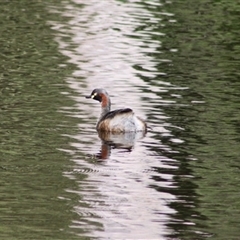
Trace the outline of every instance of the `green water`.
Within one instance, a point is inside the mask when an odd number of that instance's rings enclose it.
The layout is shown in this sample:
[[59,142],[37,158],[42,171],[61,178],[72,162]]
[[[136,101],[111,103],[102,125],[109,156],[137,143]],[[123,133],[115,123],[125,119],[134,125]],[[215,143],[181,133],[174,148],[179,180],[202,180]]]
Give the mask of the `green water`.
[[[179,201],[169,203],[169,207],[176,212],[167,214],[170,220],[162,220],[161,215],[151,214],[159,218],[156,222],[163,222],[173,233],[165,233],[167,239],[240,239],[240,198],[239,193],[240,183],[239,110],[240,102],[239,98],[240,82],[239,78],[240,52],[239,30],[240,26],[240,6],[237,1],[187,1],[180,0],[171,4],[164,2],[164,7],[158,7],[145,2],[139,3],[141,7],[148,10],[151,14],[162,18],[158,23],[148,23],[148,18],[144,19],[134,31],[139,32],[150,26],[152,33],[160,32],[166,35],[151,35],[152,39],[160,44],[156,51],[148,54],[156,60],[167,59],[172,61],[163,61],[158,64],[156,77],[145,77],[139,73],[140,78],[150,87],[159,87],[158,80],[169,82],[184,89],[178,92],[174,88],[155,94],[166,100],[173,100],[172,94],[182,94],[176,104],[152,106],[151,99],[144,105],[150,107],[146,110],[150,123],[161,108],[168,118],[167,122],[176,128],[170,127],[172,134],[184,142],[180,144],[169,141],[169,137],[162,137],[158,131],[154,137],[159,141],[159,145],[149,147],[149,160],[152,155],[166,156],[177,161],[173,165],[177,169],[166,169],[155,165],[155,172],[150,176],[157,184],[149,186],[161,194],[165,191],[176,197]],[[1,173],[0,188],[0,239],[90,239],[96,236],[94,227],[106,234],[100,239],[107,239],[108,233],[104,227],[108,218],[103,221],[104,214],[98,216],[97,205],[92,206],[88,213],[74,211],[83,197],[105,182],[87,182],[95,165],[82,148],[78,152],[78,159],[87,159],[89,172],[74,174],[77,180],[66,177],[65,173],[74,169],[75,165],[70,157],[60,149],[72,150],[68,136],[78,134],[87,139],[87,133],[79,131],[79,125],[83,124],[80,118],[73,117],[76,109],[74,98],[79,95],[66,84],[66,79],[77,69],[76,65],[70,64],[67,57],[60,53],[55,31],[51,29],[50,21],[66,22],[69,18],[57,13],[50,13],[49,8],[55,5],[59,12],[64,4],[57,1],[3,1],[0,5],[1,9],[0,18],[1,23],[0,34],[0,137],[0,169]],[[174,188],[158,187],[158,183],[165,182],[156,173],[173,175]],[[160,147],[160,141],[175,151],[165,153]],[[93,222],[84,219],[84,214],[95,215],[97,220]],[[134,217],[128,220],[129,228],[134,224]],[[63,109],[74,109],[71,114],[66,114]],[[136,64],[131,67],[140,71],[142,67]],[[114,161],[109,163],[114,176]],[[141,179],[145,187],[149,189],[148,182]],[[164,11],[171,12],[172,16],[164,15]],[[92,121],[86,126],[93,130]],[[80,109],[84,109],[84,104],[79,101],[81,105]],[[109,192],[115,193],[114,188],[110,188]],[[80,3],[76,8],[83,9]],[[92,147],[90,139],[87,144]],[[162,71],[168,75],[162,76]],[[108,212],[107,206],[103,211]],[[93,118],[89,112],[89,119]],[[75,190],[81,193],[74,194]],[[138,156],[141,161],[143,157]]]
[[71,66],[67,65],[64,69],[58,66],[67,60],[57,52],[57,45],[53,39],[52,32],[46,22],[46,17],[51,18],[45,8],[45,4],[26,1],[5,1],[1,4],[1,12],[0,17],[1,21],[0,38],[1,49],[0,68],[0,93],[0,133],[1,137],[0,158],[1,179],[0,188],[1,203],[0,232],[1,239],[70,239],[74,238],[68,231],[67,227],[72,217],[71,208],[71,203],[64,199],[65,193],[64,189],[68,187],[70,183],[61,173],[70,165],[65,156],[57,148],[65,147],[66,141],[61,135],[66,125],[71,132],[71,128],[68,124],[68,118],[59,112],[60,107],[70,104],[69,100],[59,93],[66,90],[63,78],[71,72]]
[[[181,134],[185,142],[182,152],[194,157],[198,161],[183,161],[195,179],[188,182],[193,184],[194,195],[194,210],[190,211],[192,215],[184,213],[186,219],[195,222],[195,226],[186,227],[187,231],[183,231],[178,235],[184,239],[200,239],[194,231],[203,232],[202,238],[219,239],[239,239],[240,235],[239,227],[240,223],[240,200],[239,196],[240,180],[239,174],[240,162],[239,121],[240,117],[239,106],[240,75],[239,70],[240,43],[239,39],[240,19],[239,15],[240,5],[235,1],[180,1],[170,10],[176,14],[177,23],[173,23],[171,28],[166,29],[168,42],[165,43],[170,47],[179,49],[178,53],[173,55],[174,65],[171,70],[171,78],[177,85],[180,81],[182,85],[190,88],[182,102],[189,105],[183,110],[169,110],[174,122],[185,129]],[[204,104],[188,103],[191,101],[204,101]]]

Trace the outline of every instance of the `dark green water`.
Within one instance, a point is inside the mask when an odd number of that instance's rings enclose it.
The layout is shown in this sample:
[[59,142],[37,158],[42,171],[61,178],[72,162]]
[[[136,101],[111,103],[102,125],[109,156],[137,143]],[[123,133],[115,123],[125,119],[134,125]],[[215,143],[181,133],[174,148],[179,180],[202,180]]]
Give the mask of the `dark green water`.
[[196,161],[182,162],[188,166],[195,180],[188,181],[194,191],[194,210],[192,216],[185,212],[185,218],[195,223],[193,227],[186,227],[187,231],[179,234],[183,239],[200,239],[194,234],[189,234],[190,231],[206,232],[206,236],[215,239],[239,239],[240,233],[239,189],[240,185],[239,169],[240,165],[239,130],[239,121],[240,117],[239,108],[240,76],[238,69],[239,64],[240,44],[238,34],[240,27],[239,17],[240,5],[235,1],[180,1],[170,10],[176,14],[177,23],[167,30],[168,40],[167,47],[177,47],[180,51],[172,57],[175,63],[170,72],[171,78],[176,84],[180,81],[185,86],[190,88],[183,102],[198,101],[205,101],[202,105],[192,104],[187,108],[181,111],[169,110],[169,114],[173,117],[175,124],[186,129],[180,134],[185,141],[184,146],[180,151],[197,159]]
[[[172,2],[144,1],[135,2],[121,1],[90,1],[86,3],[66,1],[31,2],[23,1],[3,1],[0,5],[0,50],[0,134],[1,138],[0,157],[1,180],[0,185],[0,239],[198,239],[240,239],[240,185],[239,108],[240,77],[239,70],[240,42],[239,37],[240,21],[240,6],[237,1],[176,1]],[[95,156],[105,149],[93,128],[98,114],[98,104],[87,102],[83,97],[98,84],[107,88],[113,97],[113,108],[129,104],[141,115],[145,116],[152,129],[145,138],[135,144],[132,152],[112,148],[108,161],[98,163]]]
[[64,77],[71,72],[71,65],[61,69],[58,65],[64,63],[67,59],[58,53],[57,46],[53,39],[53,35],[46,23],[46,17],[50,17],[44,5],[26,1],[2,1],[1,6],[1,35],[0,39],[1,57],[0,64],[1,72],[0,83],[1,87],[0,102],[0,123],[1,145],[0,151],[1,167],[1,175],[0,192],[1,200],[0,233],[1,239],[67,239],[74,238],[68,231],[68,225],[72,217],[71,208],[71,203],[64,199],[65,193],[64,189],[73,184],[67,179],[63,177],[62,172],[70,166],[68,159],[57,149],[67,145],[67,140],[61,137],[66,126],[69,132],[72,130],[67,117],[58,112],[60,108],[72,103],[59,92],[66,90]]

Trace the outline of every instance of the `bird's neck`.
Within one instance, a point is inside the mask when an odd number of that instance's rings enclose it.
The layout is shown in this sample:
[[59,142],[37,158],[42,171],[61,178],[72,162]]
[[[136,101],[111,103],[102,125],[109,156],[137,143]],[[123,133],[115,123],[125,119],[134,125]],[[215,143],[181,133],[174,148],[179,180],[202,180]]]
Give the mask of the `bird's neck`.
[[110,110],[110,106],[106,106],[108,107],[102,107],[100,118],[101,120]]
[[109,112],[111,108],[111,104],[110,99],[108,96],[104,95],[102,98],[101,107],[101,112],[100,119],[101,119]]

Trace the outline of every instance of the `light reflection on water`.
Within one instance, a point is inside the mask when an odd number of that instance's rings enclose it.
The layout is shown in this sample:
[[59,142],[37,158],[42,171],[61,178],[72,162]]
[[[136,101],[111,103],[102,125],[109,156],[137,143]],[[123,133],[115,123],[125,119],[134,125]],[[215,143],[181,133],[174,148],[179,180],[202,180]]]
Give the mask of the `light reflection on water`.
[[[77,235],[77,229],[85,230],[86,236],[117,238],[138,238],[158,239],[170,234],[173,230],[166,225],[176,211],[168,206],[170,202],[176,201],[176,196],[170,193],[156,190],[174,188],[173,174],[165,173],[160,173],[155,169],[177,169],[174,165],[175,160],[164,155],[164,152],[172,153],[172,149],[161,142],[160,138],[166,136],[170,137],[174,143],[182,143],[181,139],[174,137],[169,129],[173,126],[165,121],[169,118],[159,109],[163,105],[177,105],[177,98],[182,96],[170,96],[167,100],[160,97],[161,92],[167,92],[171,89],[185,90],[162,79],[167,73],[157,71],[156,64],[160,62],[167,62],[171,63],[171,59],[156,59],[151,56],[161,44],[161,40],[152,40],[152,34],[164,36],[164,34],[152,32],[151,24],[160,23],[163,17],[172,20],[172,14],[163,11],[154,17],[151,12],[141,7],[138,0],[127,3],[115,1],[80,1],[75,0],[74,3],[65,3],[64,12],[58,13],[68,17],[69,21],[65,23],[51,22],[52,27],[56,32],[56,40],[59,44],[60,51],[69,58],[69,62],[73,63],[79,68],[66,80],[69,85],[79,96],[71,96],[76,102],[75,109],[61,109],[67,114],[79,118],[79,132],[75,135],[67,136],[70,140],[70,149],[62,149],[70,154],[71,160],[76,164],[72,172],[66,172],[65,176],[76,180],[79,185],[79,190],[68,189],[67,191],[76,193],[79,197],[79,204],[75,206],[74,211],[79,215],[79,219],[73,219],[71,228],[76,230]],[[96,87],[106,88],[112,98],[113,108],[130,107],[141,117],[146,118],[151,129],[146,136],[98,136],[97,132],[93,129],[100,111],[99,105],[95,102],[89,102],[83,98]],[[159,76],[159,80],[151,85],[144,81],[144,77],[154,78]],[[149,8],[161,7],[158,2],[147,2]]]

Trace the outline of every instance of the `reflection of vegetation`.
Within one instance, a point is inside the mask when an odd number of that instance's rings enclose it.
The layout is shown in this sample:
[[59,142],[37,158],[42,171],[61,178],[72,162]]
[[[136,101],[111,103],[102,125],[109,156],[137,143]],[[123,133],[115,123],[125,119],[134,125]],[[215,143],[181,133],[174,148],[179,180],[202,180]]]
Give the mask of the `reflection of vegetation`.
[[59,94],[60,90],[64,92],[64,86],[60,87],[55,84],[64,84],[64,78],[70,71],[69,67],[59,69],[58,64],[65,61],[62,56],[57,53],[57,47],[53,40],[52,33],[46,24],[45,17],[51,18],[39,1],[2,1],[0,18],[1,22],[0,35],[1,54],[0,63],[0,123],[1,145],[0,153],[1,161],[1,233],[2,239],[71,239],[66,233],[59,234],[59,229],[64,228],[71,223],[72,215],[66,208],[66,203],[57,198],[66,194],[62,191],[68,184],[67,179],[62,177],[62,167],[65,161],[64,156],[55,148],[64,147],[64,140],[60,136],[62,130],[58,125],[70,120],[57,112],[61,106],[68,104],[68,100]]
[[[175,124],[183,127],[187,130],[181,134],[185,141],[188,155],[195,157],[199,160],[190,162],[197,178],[194,182],[198,185],[197,193],[203,197],[198,198],[202,204],[196,209],[209,219],[205,222],[209,229],[202,229],[197,225],[192,229],[214,234],[219,239],[226,239],[239,236],[239,221],[240,217],[238,212],[239,204],[238,190],[240,186],[238,179],[240,165],[238,159],[240,154],[239,141],[239,128],[236,123],[240,120],[240,114],[238,110],[240,102],[238,94],[240,87],[239,81],[240,47],[239,41],[240,17],[239,13],[240,5],[235,1],[219,1],[214,3],[210,1],[183,1],[178,6],[174,5],[172,9],[178,22],[170,29],[165,28],[167,40],[165,46],[173,48],[175,46],[180,50],[176,53],[165,53],[173,60],[174,66],[171,70],[171,83],[188,86],[190,90],[184,94],[185,101],[191,105],[187,108],[183,108],[178,111],[166,109],[166,111],[177,116]],[[204,100],[205,104],[197,105],[191,104],[191,100]],[[191,220],[199,225],[201,220]]]
[[[240,112],[238,111],[240,103],[239,96],[240,84],[239,80],[240,50],[239,30],[240,26],[240,4],[236,1],[225,0],[215,1],[204,0],[202,1],[192,0],[187,1],[175,1],[171,4],[161,5],[155,8],[149,7],[147,2],[143,3],[144,7],[149,9],[157,18],[161,17],[160,24],[151,25],[153,33],[160,32],[161,34],[152,34],[152,39],[159,42],[159,47],[155,53],[148,53],[158,61],[158,73],[166,73],[166,76],[160,74],[153,77],[147,77],[139,75],[145,81],[159,89],[158,94],[165,100],[173,100],[170,94],[179,94],[182,98],[174,99],[177,104],[157,106],[153,103],[156,113],[160,109],[172,118],[167,120],[173,126],[183,127],[181,131],[176,128],[171,129],[173,135],[183,140],[183,144],[170,143],[167,137],[161,138],[158,133],[157,136],[161,141],[179,152],[175,154],[163,152],[160,148],[154,150],[170,158],[177,159],[178,170],[157,169],[162,175],[166,172],[175,176],[177,188],[173,189],[155,188],[160,191],[169,191],[181,200],[179,204],[175,203],[171,205],[179,213],[172,218],[180,220],[171,225],[178,235],[184,239],[197,239],[214,236],[218,239],[227,239],[239,236],[239,201],[238,190],[240,186],[238,177],[240,165],[238,160],[240,155],[239,140],[239,126]],[[188,90],[179,90],[163,85],[164,80],[177,86],[188,87]],[[139,32],[150,24],[146,21],[142,26],[138,26]],[[194,226],[183,224],[179,221],[194,223]],[[187,175],[192,175],[193,179],[182,177]],[[137,70],[141,71],[141,66],[134,66]],[[162,17],[162,13],[170,13]],[[154,111],[152,111],[153,116],[149,117],[154,119]],[[184,103],[187,107],[181,107]],[[197,161],[188,160],[193,158]],[[202,101],[197,104],[193,102]]]

